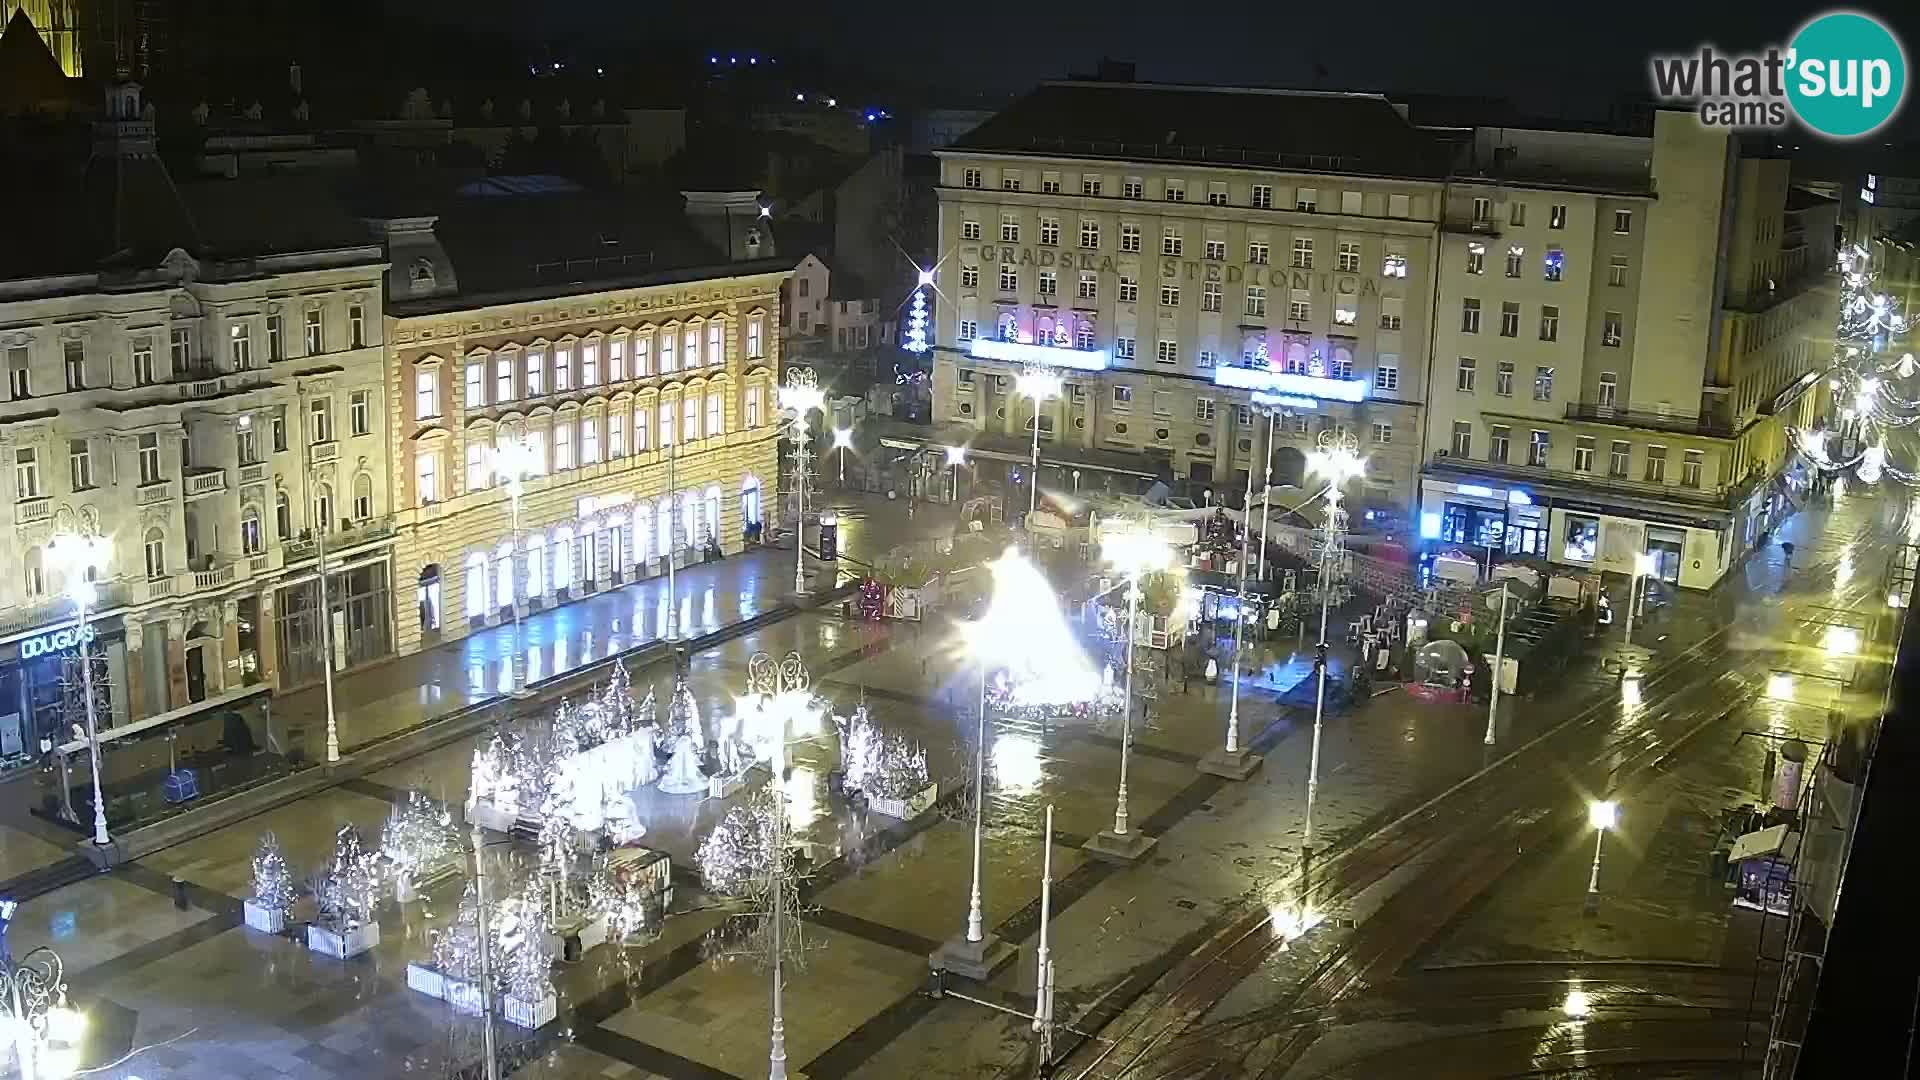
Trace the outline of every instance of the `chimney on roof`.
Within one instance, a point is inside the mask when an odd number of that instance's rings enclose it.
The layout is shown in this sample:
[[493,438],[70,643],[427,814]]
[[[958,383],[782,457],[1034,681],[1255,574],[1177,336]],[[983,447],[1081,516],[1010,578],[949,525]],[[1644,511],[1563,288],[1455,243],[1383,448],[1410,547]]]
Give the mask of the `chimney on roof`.
[[730,262],[772,257],[777,254],[772,233],[770,208],[764,203],[759,190],[713,191],[682,191],[688,220],[704,239],[725,253]]

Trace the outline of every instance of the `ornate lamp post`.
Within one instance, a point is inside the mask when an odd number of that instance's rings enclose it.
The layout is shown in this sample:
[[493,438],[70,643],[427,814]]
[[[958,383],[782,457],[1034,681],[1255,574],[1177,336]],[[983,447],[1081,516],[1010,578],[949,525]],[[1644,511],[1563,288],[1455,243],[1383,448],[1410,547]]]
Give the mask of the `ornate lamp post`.
[[89,749],[94,800],[94,844],[104,847],[110,844],[101,779],[101,757],[92,663],[89,653],[90,633],[88,614],[99,598],[93,579],[97,572],[105,569],[111,559],[111,543],[105,537],[65,532],[55,536],[47,547],[48,557],[62,573],[68,596],[75,604],[75,634],[81,672],[81,690]]
[[1103,529],[1102,558],[1125,575],[1128,587],[1128,617],[1126,623],[1125,667],[1120,772],[1113,829],[1096,834],[1085,847],[1101,858],[1128,863],[1138,862],[1158,841],[1130,829],[1127,778],[1131,744],[1131,719],[1133,708],[1134,657],[1141,577],[1149,571],[1165,568],[1172,557],[1167,543],[1145,522],[1113,526]]
[[1029,514],[1037,507],[1037,489],[1039,454],[1039,411],[1042,401],[1060,396],[1063,386],[1063,379],[1052,370],[1039,366],[1026,368],[1016,379],[1016,391],[1032,400],[1032,426],[1033,430],[1029,482],[1030,493]]
[[1589,822],[1596,831],[1595,852],[1591,867],[1587,901],[1589,905],[1597,903],[1602,847],[1606,832],[1617,824],[1618,812],[1617,804],[1612,801],[1594,801],[1589,804]]
[[1292,410],[1258,400],[1261,395],[1256,395],[1252,407],[1255,415],[1264,415],[1268,420],[1263,472],[1262,507],[1259,556],[1257,562],[1257,576],[1259,581],[1265,582],[1265,561],[1268,549],[1267,545],[1271,490],[1273,445],[1277,418],[1292,417]]
[[[492,455],[492,470],[497,482],[504,479],[509,493],[511,520],[510,544],[512,549],[511,578],[513,591],[517,594],[520,588],[519,560],[525,556],[522,547],[521,512],[524,477],[535,474],[539,465],[535,452],[523,438],[517,438],[497,444]],[[514,619],[514,638],[510,695],[523,698],[528,692],[525,685],[525,649],[521,598],[516,595],[510,597]]]
[[768,869],[772,924],[771,945],[771,1014],[769,1056],[769,1080],[787,1080],[783,998],[784,924],[787,919],[787,814],[784,789],[786,778],[786,740],[795,718],[812,714],[815,720],[802,726],[809,730],[816,726],[818,710],[810,690],[810,675],[799,653],[790,653],[777,664],[768,653],[756,653],[748,662],[748,692],[762,701],[765,712],[777,722],[772,742],[773,835]]
[[1365,461],[1359,454],[1356,440],[1343,430],[1333,429],[1321,433],[1316,450],[1309,461],[1310,472],[1327,480],[1325,526],[1320,555],[1319,586],[1322,598],[1319,637],[1316,647],[1317,687],[1306,804],[1304,844],[1310,847],[1312,842],[1313,814],[1317,793],[1328,667],[1327,627],[1333,578],[1343,562],[1343,535],[1345,531],[1345,511],[1341,508],[1342,490],[1345,483],[1364,474]]
[[1242,508],[1241,539],[1238,563],[1238,595],[1231,681],[1231,702],[1223,749],[1209,752],[1195,766],[1200,772],[1235,780],[1245,780],[1260,767],[1263,759],[1240,746],[1238,716],[1241,676],[1241,654],[1246,618],[1246,594],[1248,545],[1251,529],[1250,511],[1252,491],[1252,470],[1249,466]]
[[833,433],[833,448],[838,451],[839,463],[839,483],[844,489],[845,481],[845,460],[847,451],[853,447],[853,433],[851,428],[834,428]]
[[[85,1016],[68,1004],[62,960],[51,948],[37,947],[17,962],[0,955],[0,985],[4,986],[4,1006],[22,1080],[53,1080],[73,1076],[78,1067],[79,1044],[85,1031]],[[11,920],[13,900],[0,902],[5,908],[0,918]]]
[[795,593],[805,593],[804,564],[805,500],[808,482],[808,464],[812,456],[808,428],[808,413],[823,408],[825,399],[814,372],[807,368],[790,368],[779,392],[779,403],[782,409],[792,413],[795,464],[797,520],[795,528],[796,540]]

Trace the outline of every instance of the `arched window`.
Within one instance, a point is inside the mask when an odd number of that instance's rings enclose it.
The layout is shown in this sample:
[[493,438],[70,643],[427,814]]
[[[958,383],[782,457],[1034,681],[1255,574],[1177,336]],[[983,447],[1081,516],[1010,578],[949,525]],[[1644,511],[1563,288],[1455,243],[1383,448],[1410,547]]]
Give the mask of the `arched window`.
[[313,520],[315,527],[323,531],[330,532],[333,519],[334,502],[331,485],[323,482],[315,485],[313,500]]
[[1284,372],[1303,375],[1307,371],[1308,359],[1306,344],[1297,341],[1291,343],[1287,346],[1285,355]]
[[525,557],[527,561],[527,582],[526,587],[529,598],[544,595],[545,589],[544,556],[545,548],[543,538],[537,534],[526,537],[523,543]]
[[158,527],[147,529],[144,540],[144,554],[146,571],[149,578],[161,578],[167,574],[164,533]]
[[368,521],[373,515],[373,479],[369,473],[363,472],[355,477],[353,491],[352,515],[355,521]]
[[435,271],[431,261],[424,259],[418,259],[412,265],[409,272],[411,288],[416,292],[431,292],[435,286],[436,280]]
[[670,501],[663,496],[656,514],[658,533],[658,547],[661,558],[670,558],[678,547],[674,516]]
[[717,484],[706,490],[704,503],[704,521],[706,537],[717,543],[720,536],[720,523],[721,491]]
[[700,544],[702,538],[700,516],[700,502],[696,494],[683,492],[680,496],[680,507],[683,525],[683,542],[690,547]]
[[471,552],[466,559],[464,587],[465,591],[465,615],[471,619],[485,615],[488,590],[488,560],[484,552]]
[[30,598],[38,598],[44,596],[46,591],[46,576],[43,550],[37,545],[29,547],[24,558],[24,580],[26,595]]
[[275,511],[277,538],[284,541],[291,538],[293,534],[293,526],[289,499],[285,491],[281,490],[276,493],[275,504]]
[[633,528],[633,559],[636,564],[644,564],[650,557],[649,553],[654,543],[652,506],[650,502],[642,500],[635,505],[632,516]]
[[743,479],[741,491],[741,512],[743,528],[750,525],[759,525],[761,521],[761,484],[757,477],[749,475]]
[[514,551],[512,543],[509,541],[499,546],[494,555],[495,577],[495,591],[494,606],[502,608],[510,607],[515,603],[514,588]]
[[243,552],[248,555],[259,555],[264,550],[264,540],[261,514],[256,506],[248,505],[242,511],[240,527]]
[[551,549],[552,555],[550,564],[553,580],[553,586],[558,589],[568,588],[572,583],[571,567],[572,569],[571,554],[573,532],[570,527],[562,527],[554,531]]

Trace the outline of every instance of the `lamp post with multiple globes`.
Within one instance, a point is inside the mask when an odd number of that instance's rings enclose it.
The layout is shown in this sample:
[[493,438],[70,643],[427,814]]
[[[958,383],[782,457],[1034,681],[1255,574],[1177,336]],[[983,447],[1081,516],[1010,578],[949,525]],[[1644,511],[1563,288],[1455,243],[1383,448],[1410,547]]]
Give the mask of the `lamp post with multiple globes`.
[[797,594],[806,592],[804,572],[805,560],[804,537],[806,517],[805,504],[808,482],[808,466],[811,456],[808,413],[824,408],[825,397],[812,370],[807,368],[790,368],[779,392],[779,406],[792,414],[792,436],[794,440],[796,499],[797,516],[795,524],[796,552],[794,587]]
[[1166,568],[1172,559],[1169,546],[1147,521],[1103,526],[1101,542],[1103,560],[1124,575],[1128,591],[1128,613],[1125,626],[1124,675],[1120,768],[1113,829],[1097,833],[1085,846],[1097,856],[1113,861],[1137,863],[1158,841],[1130,828],[1127,779],[1131,745],[1135,646],[1142,578],[1149,572]]
[[48,556],[62,574],[68,597],[75,604],[75,634],[81,672],[81,690],[90,758],[94,803],[94,843],[102,848],[110,844],[101,778],[101,756],[92,662],[89,651],[90,636],[89,611],[97,603],[98,595],[94,580],[97,573],[105,569],[111,559],[111,542],[103,536],[64,532],[55,536],[47,547]]

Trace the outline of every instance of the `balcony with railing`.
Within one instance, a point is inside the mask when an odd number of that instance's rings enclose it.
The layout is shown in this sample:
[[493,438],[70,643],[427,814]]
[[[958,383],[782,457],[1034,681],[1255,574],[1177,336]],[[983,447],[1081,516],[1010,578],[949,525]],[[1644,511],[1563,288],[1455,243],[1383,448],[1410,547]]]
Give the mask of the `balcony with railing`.
[[190,500],[227,490],[226,470],[218,468],[199,467],[186,469],[184,480],[185,497]]
[[166,479],[140,485],[136,490],[135,503],[140,506],[157,505],[171,500],[174,491],[172,482]]
[[[1704,483],[1698,486],[1641,481],[1599,472],[1588,472],[1455,457],[1442,453],[1431,458],[1424,471],[1428,474],[1462,478],[1493,478],[1514,483],[1545,484],[1574,489],[1585,495],[1609,495],[1686,504],[1705,508],[1724,509],[1737,504],[1744,499],[1749,487],[1747,483],[1736,484]],[[1599,464],[1607,463],[1603,456]]]
[[22,525],[33,524],[50,520],[53,506],[51,496],[43,496],[20,499],[16,504],[15,519],[16,523]]
[[[11,634],[72,619],[75,613],[72,601],[62,596],[38,600],[28,605],[0,611],[0,634]],[[123,579],[96,584],[96,600],[93,611],[97,613],[128,605],[137,598],[137,581]]]
[[[349,527],[334,529],[327,534],[326,543],[330,554],[390,537],[395,533],[392,516],[381,516],[354,523]],[[285,565],[290,565],[318,556],[319,540],[310,530],[297,538],[283,542],[281,548]]]
[[1711,415],[1639,410],[1589,403],[1569,403],[1566,408],[1566,420],[1585,421],[1617,426],[1718,438],[1730,438],[1736,433],[1731,418]]

